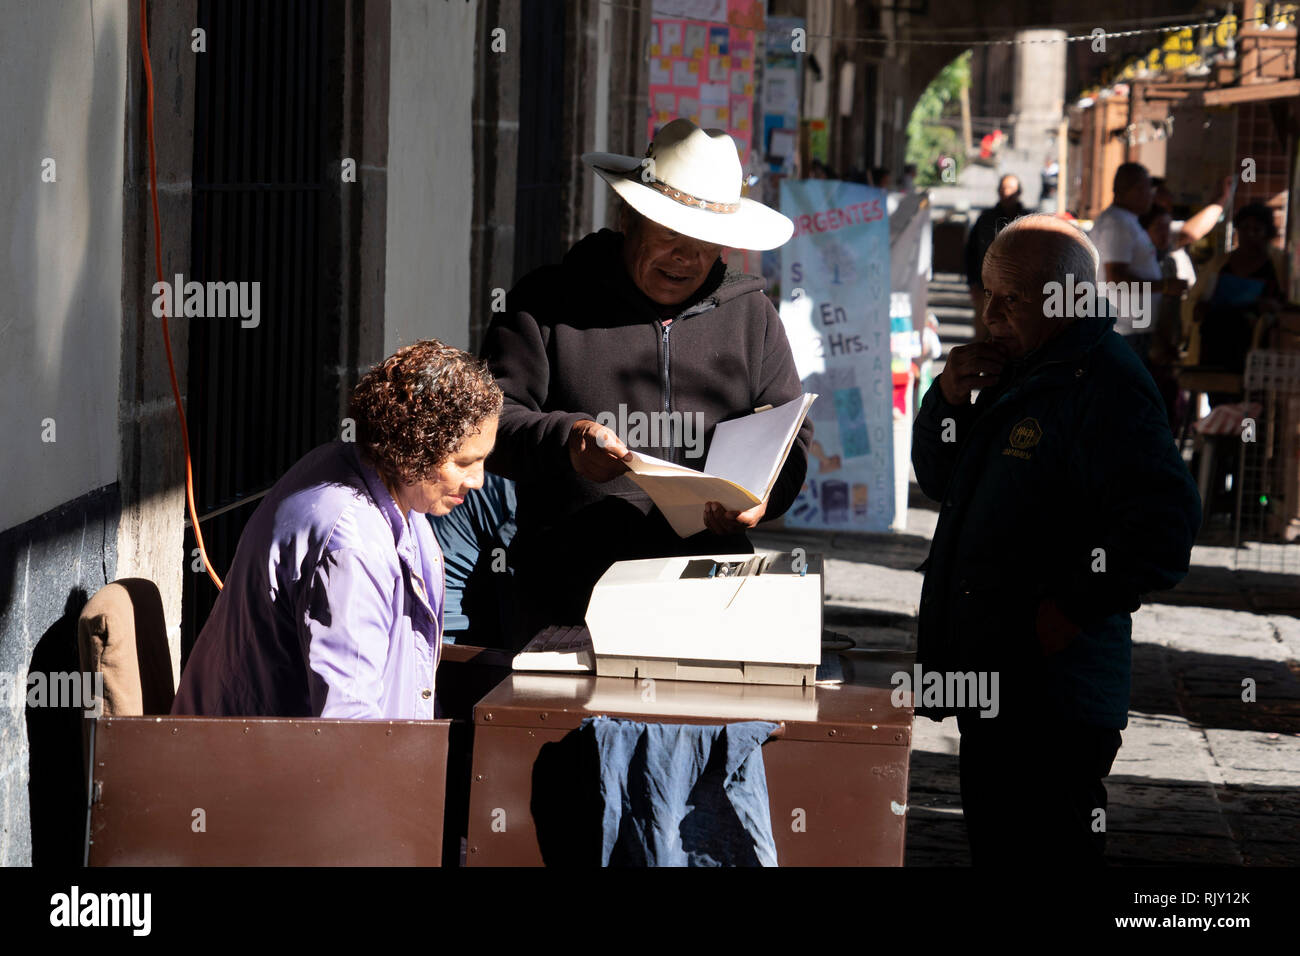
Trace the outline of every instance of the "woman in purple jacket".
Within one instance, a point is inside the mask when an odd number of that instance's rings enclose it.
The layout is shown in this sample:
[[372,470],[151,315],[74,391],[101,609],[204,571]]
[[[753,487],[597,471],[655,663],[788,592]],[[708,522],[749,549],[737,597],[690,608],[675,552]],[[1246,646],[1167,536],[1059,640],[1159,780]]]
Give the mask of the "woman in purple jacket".
[[248,716],[429,719],[435,717],[434,680],[442,635],[444,576],[441,553],[424,514],[446,515],[483,483],[483,463],[495,440],[503,396],[484,364],[459,350],[430,339],[402,348],[364,375],[351,397],[350,417],[355,424],[355,442],[345,421],[344,437],[310,451],[270,490],[245,527],[223,590],[188,660],[172,713],[217,716]]

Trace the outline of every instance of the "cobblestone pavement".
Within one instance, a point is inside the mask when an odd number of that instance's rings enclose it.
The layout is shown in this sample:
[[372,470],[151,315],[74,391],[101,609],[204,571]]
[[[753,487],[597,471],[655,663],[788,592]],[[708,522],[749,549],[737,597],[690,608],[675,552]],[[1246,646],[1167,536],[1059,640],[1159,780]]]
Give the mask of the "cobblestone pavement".
[[[1267,574],[1233,569],[1230,548],[1197,546],[1191,573],[1177,589],[1157,595],[1134,615],[1133,682],[1129,724],[1109,779],[1108,858],[1114,864],[1300,864],[1300,617],[1300,560],[1290,559],[1297,574]],[[905,662],[914,650],[915,618],[923,576],[914,570],[925,557],[937,515],[914,488],[906,532],[877,535],[776,530],[753,535],[756,548],[787,550],[796,546],[828,555],[825,627],[851,637],[866,653]],[[941,723],[918,718],[912,736],[907,865],[967,865],[969,860],[959,797],[957,724],[951,718]],[[1255,681],[1256,702],[1242,702],[1243,679]]]

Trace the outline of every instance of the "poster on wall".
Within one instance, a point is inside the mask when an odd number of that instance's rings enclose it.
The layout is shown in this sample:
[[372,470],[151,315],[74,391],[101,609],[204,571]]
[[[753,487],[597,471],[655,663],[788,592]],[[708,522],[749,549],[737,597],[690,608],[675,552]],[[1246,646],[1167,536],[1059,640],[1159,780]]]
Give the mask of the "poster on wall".
[[[776,208],[780,202],[780,184],[785,177],[798,175],[802,55],[794,52],[796,30],[806,30],[804,18],[795,17],[770,17],[766,20],[763,45],[764,65],[761,87],[762,123],[757,147],[764,165],[761,201]],[[761,254],[761,271],[768,284],[769,295],[780,296],[780,250],[771,250]]]
[[889,260],[889,230],[885,189],[829,180],[782,181],[780,210],[795,222],[794,238],[781,249],[782,299],[780,313],[805,393],[815,392],[822,396],[809,411],[815,430],[805,485],[785,518],[786,526],[867,531],[886,531],[896,519],[894,467]]
[[[795,53],[793,39],[796,30],[805,29],[805,20],[794,17],[772,17],[767,20],[764,38],[765,69],[762,92],[763,134],[762,145],[766,161],[771,164],[772,171],[787,175],[794,174],[798,149],[802,64],[801,56]],[[774,131],[783,131],[785,135],[773,136]]]
[[650,39],[650,75],[647,141],[653,140],[658,129],[675,118],[686,117],[701,127],[723,129],[735,140],[742,168],[748,165],[754,140],[753,119],[756,43],[763,26],[764,10],[761,0],[655,0]]
[[658,18],[696,20],[726,22],[727,8],[728,4],[727,0],[655,0],[653,8],[654,17]]

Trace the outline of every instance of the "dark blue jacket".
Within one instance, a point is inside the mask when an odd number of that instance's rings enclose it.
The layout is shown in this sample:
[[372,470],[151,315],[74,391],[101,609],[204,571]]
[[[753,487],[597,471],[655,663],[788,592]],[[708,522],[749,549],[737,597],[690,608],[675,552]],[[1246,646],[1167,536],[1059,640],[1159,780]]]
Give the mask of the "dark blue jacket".
[[[1131,671],[1131,615],[1146,592],[1173,587],[1184,576],[1202,511],[1196,487],[1178,452],[1155,383],[1107,318],[1080,318],[1037,351],[1006,367],[996,386],[982,391],[975,405],[948,405],[937,380],[924,397],[914,427],[912,460],[922,492],[943,504],[925,571],[918,629],[918,661],[927,671],[999,670],[1003,714],[1042,714],[1110,729],[1126,727]],[[1064,650],[1048,654],[1039,642],[1035,621],[1040,602],[1050,597],[1082,631]]]

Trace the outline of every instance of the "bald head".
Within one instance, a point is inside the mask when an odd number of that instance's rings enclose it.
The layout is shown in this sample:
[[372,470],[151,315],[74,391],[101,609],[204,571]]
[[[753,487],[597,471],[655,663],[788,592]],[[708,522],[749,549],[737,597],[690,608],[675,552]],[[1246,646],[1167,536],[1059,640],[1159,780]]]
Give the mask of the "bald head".
[[1068,222],[1051,215],[1031,214],[1015,220],[1000,231],[987,252],[986,259],[998,258],[1014,264],[1023,272],[1027,281],[1035,284],[1040,290],[1043,284],[1053,281],[1064,282],[1067,274],[1073,275],[1074,283],[1096,282],[1098,269],[1098,254],[1092,243],[1082,231]]
[[1020,182],[1015,175],[1008,174],[1001,177],[998,186],[998,205],[1010,206],[1018,200],[1021,190]]
[[1033,352],[1062,331],[1074,318],[1073,311],[1049,313],[1045,306],[1049,283],[1066,285],[1096,284],[1098,256],[1091,242],[1075,227],[1053,216],[1034,214],[1015,220],[997,235],[984,259],[982,273],[985,290],[984,320],[992,340],[1007,356],[1016,357]]

